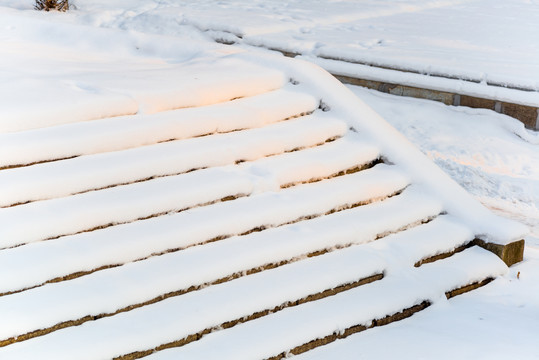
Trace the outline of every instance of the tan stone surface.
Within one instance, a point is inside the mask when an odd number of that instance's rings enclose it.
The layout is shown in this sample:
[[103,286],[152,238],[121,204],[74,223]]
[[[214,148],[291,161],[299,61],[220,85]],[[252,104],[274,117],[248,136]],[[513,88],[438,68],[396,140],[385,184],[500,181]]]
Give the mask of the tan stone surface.
[[502,103],[502,113],[509,116],[513,117],[523,122],[526,127],[530,129],[539,129],[538,118],[538,109],[534,107],[529,107],[527,106],[508,103]]

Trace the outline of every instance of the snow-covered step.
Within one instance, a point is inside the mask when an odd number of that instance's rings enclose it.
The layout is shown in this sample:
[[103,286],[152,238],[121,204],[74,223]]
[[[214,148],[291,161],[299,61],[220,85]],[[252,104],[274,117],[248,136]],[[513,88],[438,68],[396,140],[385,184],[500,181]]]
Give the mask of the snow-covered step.
[[[258,312],[270,309],[285,303],[305,298],[310,295],[317,294],[343,285],[357,283],[358,286],[366,282],[365,279],[376,275],[376,279],[381,278],[385,263],[382,259],[365,252],[361,255],[346,250],[338,256],[320,256],[254,274],[228,282],[215,285],[146,305],[142,308],[131,310],[129,315],[116,317],[119,313],[114,315],[114,320],[103,322],[98,320],[89,326],[95,328],[112,326],[118,329],[117,324],[127,321],[139,322],[142,315],[145,319],[149,314],[164,326],[174,326],[178,318],[182,318],[182,325],[176,327],[182,331],[179,338]],[[48,315],[41,314],[38,318],[32,319],[23,313],[12,314],[5,321],[17,321],[17,330],[20,335],[28,329],[39,329],[46,328],[47,322],[67,316],[67,319],[78,319],[81,314],[92,314],[85,312],[87,308],[99,308],[98,304],[92,304],[90,299],[84,299],[71,304],[68,308],[60,309],[61,304],[57,303]],[[72,293],[56,292],[54,300],[61,300],[62,296],[73,297]],[[175,313],[174,319],[165,313]],[[165,307],[169,311],[162,311]]]
[[[190,170],[230,164],[241,161],[249,161],[298,149],[315,146],[344,135],[348,126],[341,120],[326,116],[321,111],[316,114],[282,122],[260,128],[210,136],[162,143],[126,150],[78,157],[68,160],[44,163],[31,166],[5,170],[0,172],[0,206],[8,206],[27,202],[64,196],[81,192],[163,176],[179,174]],[[57,186],[60,181],[62,186]]]
[[[312,240],[318,247],[306,244],[302,246],[311,246],[309,250],[298,253],[297,248],[301,243],[291,236],[295,230],[289,229],[289,235],[285,240],[274,243],[268,240],[275,239],[277,234],[268,234],[265,238],[266,243],[260,242],[260,238],[242,239],[227,246],[228,239],[215,246],[209,245],[183,253],[171,254],[148,261],[137,262],[115,270],[60,284],[49,285],[40,289],[6,297],[0,299],[0,309],[8,309],[0,315],[8,322],[17,321],[19,333],[8,335],[13,336],[39,329],[46,329],[58,324],[59,319],[65,321],[81,319],[81,323],[92,319],[95,315],[113,313],[121,309],[129,308],[134,304],[152,303],[160,299],[160,295],[176,293],[183,296],[178,290],[185,289],[195,285],[209,283],[213,280],[225,278],[235,272],[249,270],[253,265],[242,266],[241,262],[254,263],[254,267],[264,265],[264,251],[268,252],[266,259],[271,259],[273,255],[275,264],[283,260],[283,251],[296,249],[296,253],[285,254],[284,259],[308,253],[323,246],[341,246],[346,243],[326,243],[323,238],[314,236]],[[449,218],[443,217],[430,223],[387,237],[367,246],[355,246],[331,256],[323,257],[326,264],[333,262],[339,263],[339,270],[348,269],[342,274],[325,274],[333,278],[341,279],[342,284],[354,282],[343,280],[343,276],[352,276],[354,268],[368,269],[373,260],[382,261],[398,256],[399,261],[410,265],[420,257],[417,247],[405,245],[417,245],[418,239],[426,246],[433,235],[444,232],[442,237],[445,242],[459,243],[468,238],[469,232]],[[47,313],[42,312],[42,303],[51,304]],[[235,261],[232,265],[225,254],[234,254]],[[200,290],[197,296],[205,297],[207,290]],[[316,232],[319,227],[314,226],[311,231]],[[0,337],[7,337],[0,329]],[[347,236],[353,240],[354,232]],[[332,260],[335,256],[339,256],[339,261]],[[307,243],[310,239],[304,238],[302,242]],[[253,257],[260,259],[258,265]],[[380,272],[387,267],[378,267]],[[356,230],[357,237],[362,234]],[[285,245],[290,242],[295,244]],[[255,276],[252,281],[259,277]]]
[[[426,300],[434,300],[448,291],[478,281],[503,274],[506,268],[496,256],[482,249],[474,247],[443,261],[386,276],[382,280],[299,305],[290,307],[296,300],[380,273],[392,264],[389,260],[399,255],[381,251],[372,252],[360,247],[348,248],[219,284],[130,311],[120,313],[75,327],[58,330],[46,336],[32,339],[0,349],[2,359],[20,358],[37,351],[44,357],[49,357],[60,348],[63,353],[54,355],[56,359],[85,359],[110,358],[134,352],[150,350],[164,344],[171,343],[237,319],[241,323],[229,329],[217,331],[196,342],[169,351],[174,358],[201,359],[233,358],[261,359],[276,355],[300,345],[355,325],[369,325],[369,321],[390,315]],[[241,319],[260,312],[262,317],[243,323]],[[437,284],[428,288],[420,285],[434,280]],[[268,314],[263,310],[277,310],[284,304],[283,310]],[[121,337],[129,329],[130,337]]]
[[300,91],[301,87],[290,84],[281,89],[254,96],[214,105],[161,112],[153,114],[145,114],[117,117],[62,125],[20,132],[0,134],[0,169],[9,167],[90,154],[114,151],[162,142],[174,139],[183,139],[216,133],[224,133],[244,129],[260,127],[286,119],[313,112],[318,106],[318,100],[312,96]]
[[[55,332],[46,336],[47,344],[64,347],[63,342],[67,341],[75,344],[89,340],[92,336],[100,345],[95,352],[76,346],[71,350],[63,349],[66,353],[64,358],[94,359],[99,358],[110,358],[136,350],[141,350],[162,344],[161,336],[168,333],[167,342],[179,339],[222,324],[286,304],[348,284],[360,283],[361,280],[377,275],[373,280],[380,278],[386,265],[384,259],[367,251],[358,252],[356,248],[349,248],[340,251],[304,260],[237,279],[172,298],[134,310]],[[107,335],[120,334],[126,329],[133,329],[133,325],[141,330],[139,338],[121,340]],[[73,303],[83,310],[92,304],[90,299]],[[25,341],[31,346],[34,340],[39,344],[40,338]],[[50,356],[44,348],[43,358]],[[0,349],[0,357],[4,359],[3,349]],[[76,355],[80,350],[87,355]],[[64,296],[71,297],[73,293],[65,293]],[[17,321],[22,327],[26,321]],[[155,333],[150,338],[147,333]],[[112,353],[110,346],[116,348]]]
[[98,83],[91,84],[96,73],[86,73],[87,80],[68,77],[64,80],[71,86],[60,86],[51,79],[46,80],[65,97],[59,100],[50,94],[43,94],[44,100],[33,101],[30,106],[20,106],[14,109],[7,106],[0,118],[0,133],[15,132],[94,120],[119,115],[148,114],[183,108],[199,107],[226,102],[234,99],[261,94],[281,88],[288,83],[289,79],[283,71],[271,67],[263,66],[231,56],[215,60],[210,67],[197,61],[173,65],[169,63],[159,69],[148,64],[142,68],[131,69],[129,65],[119,73],[115,71],[97,77]]
[[[0,297],[0,316],[8,322],[18,322],[16,333],[13,328],[0,329],[0,340],[42,329],[50,328],[60,323],[76,320],[71,326],[88,321],[101,314],[112,314],[122,309],[127,309],[136,304],[146,304],[165,298],[165,294],[180,295],[189,289],[198,289],[205,284],[212,284],[239,276],[243,273],[263,271],[265,266],[293,261],[312,254],[373,241],[384,233],[397,232],[366,247],[355,246],[351,256],[358,256],[354,262],[360,267],[364,258],[386,258],[385,252],[400,253],[399,262],[409,266],[429,252],[428,240],[437,234],[449,246],[469,241],[470,232],[445,215],[424,225],[414,226],[402,233],[398,230],[425,220],[432,216],[433,205],[416,194],[411,194],[418,203],[425,202],[406,219],[397,218],[399,202],[392,198],[383,202],[336,213],[320,218],[208,244],[113,268],[72,280],[48,285],[16,294]],[[386,214],[384,219],[394,222],[388,229],[380,219],[380,214]],[[340,227],[339,232],[328,232],[323,229]],[[42,303],[50,304],[46,313],[42,311]],[[352,222],[354,218],[368,218],[368,221]],[[369,216],[360,216],[369,211]],[[411,198],[400,200],[400,204]]]
[[[3,248],[90,230],[116,223],[123,223],[214,202],[227,197],[238,197],[265,190],[277,190],[283,185],[328,176],[373,161],[378,155],[377,148],[360,144],[352,140],[342,139],[322,146],[263,159],[252,163],[205,169],[176,176],[164,177],[137,183],[84,193],[68,197],[30,203],[14,207],[0,209],[0,244]],[[341,182],[344,187],[334,190],[335,194],[342,192],[340,200],[336,194],[331,208],[355,202],[352,194],[348,203],[346,199],[348,190],[355,184],[361,185],[360,180],[364,177],[370,181],[385,181],[391,188],[372,193],[372,197],[385,196],[405,186],[405,178],[396,171],[381,167],[373,172],[347,176],[335,183],[320,184],[297,190],[298,193],[312,192],[312,196],[316,196],[317,187],[330,190]],[[30,218],[34,219],[30,229],[21,225]],[[363,193],[358,201],[369,200],[368,194]],[[297,191],[290,188],[286,194],[292,194]],[[385,179],[393,176],[395,180]]]
[[[372,169],[326,181],[303,185],[278,192],[263,193],[258,195],[196,208],[168,216],[163,216],[111,227],[97,231],[82,233],[75,236],[66,238],[69,242],[76,241],[99,243],[112,257],[112,264],[122,263],[131,259],[137,259],[172,249],[182,248],[232,235],[244,233],[263,226],[268,227],[276,226],[337,210],[341,208],[368,201],[378,196],[383,197],[393,194],[407,185],[407,179],[387,165],[378,165]],[[441,208],[440,203],[435,202],[439,212]],[[207,219],[211,219],[212,226],[207,225]],[[64,240],[60,238],[50,242]],[[236,221],[241,218],[241,222]]]
[[481,248],[474,247],[445,260],[386,276],[382,280],[319,300],[288,308],[261,318],[237,325],[229,329],[214,332],[184,346],[156,352],[146,358],[151,360],[186,359],[194,360],[199,359],[265,359],[280,355],[315,340],[343,332],[347,329],[359,325],[370,327],[373,320],[380,319],[427,301],[434,301],[444,295],[446,291],[464,286],[491,277],[495,277],[505,273],[506,267],[495,255]]
[[[435,217],[442,209],[439,203],[430,199],[412,187],[399,195],[385,200],[316,218],[214,242],[155,257],[151,262],[141,261],[121,267],[102,276],[112,277],[149,266],[174,269],[148,286],[158,292],[149,291],[142,293],[146,296],[131,301],[142,302],[171,289],[161,288],[156,284],[173,275],[175,287],[188,287],[216,280],[220,277],[293,258],[324,249],[329,249],[354,243],[363,243]],[[69,278],[72,273],[76,276],[112,265],[126,263],[143,257],[150,253],[163,251],[168,247],[184,247],[203,242],[220,231],[207,231],[206,223],[196,224],[186,221],[184,225],[170,232],[166,237],[158,233],[159,225],[142,231],[140,227],[134,230],[129,226],[119,227],[117,231],[113,228],[61,238],[51,241],[33,243],[25,246],[0,251],[0,293],[7,293],[37,286],[53,279]],[[440,242],[445,241],[447,249],[470,240],[469,233],[451,224],[439,224],[435,219],[425,231],[432,228],[440,232]],[[436,254],[436,242],[421,245],[421,254],[413,258]],[[133,286],[142,286],[141,276],[135,275]],[[185,265],[194,272],[186,279],[187,269],[182,270]],[[79,284],[93,281],[89,276]],[[127,278],[121,281],[126,287],[129,282]],[[189,281],[182,286],[179,278]],[[413,208],[409,208],[409,202],[416,204]],[[84,293],[83,288],[75,291]],[[16,277],[7,275],[17,273]]]

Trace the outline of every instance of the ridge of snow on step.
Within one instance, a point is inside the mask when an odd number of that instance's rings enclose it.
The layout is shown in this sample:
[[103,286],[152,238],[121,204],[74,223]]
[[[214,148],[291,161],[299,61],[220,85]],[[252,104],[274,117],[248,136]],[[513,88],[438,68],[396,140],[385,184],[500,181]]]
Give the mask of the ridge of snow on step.
[[0,133],[0,168],[10,166],[90,154],[114,151],[162,142],[171,139],[184,139],[213,133],[228,132],[236,130],[259,127],[280,121],[287,118],[314,111],[318,105],[318,100],[310,95],[300,92],[301,87],[287,84],[282,89],[215,105],[167,111],[153,114],[142,114],[75,123],[15,133]]
[[[319,218],[247,235],[207,244],[125,265],[119,268],[107,269],[79,278],[63,282],[48,284],[42,287],[7,296],[0,297],[0,315],[6,322],[14,324],[8,329],[0,329],[0,340],[35,330],[52,326],[60,322],[81,318],[86,315],[98,315],[102,313],[112,313],[122,308],[154,299],[166,293],[208,283],[244,271],[270,264],[297,258],[324,249],[333,249],[351,244],[357,245],[373,241],[380,234],[398,230],[412,223],[423,220],[436,214],[436,206],[417,193],[402,195],[404,199],[390,199],[383,202],[336,213]],[[369,245],[367,252],[379,251],[383,253],[389,249],[396,249],[401,253],[400,262],[409,265],[432,253],[420,247],[401,247],[401,243],[419,242],[428,249],[427,240],[435,236],[449,247],[454,247],[471,240],[472,236],[468,230],[457,224],[449,216],[443,216],[431,222],[381,239]],[[402,220],[397,217],[402,208],[402,202],[415,200],[418,207]],[[47,312],[43,312],[43,303],[50,304]],[[386,217],[385,221],[380,220],[382,213]],[[387,227],[387,220],[393,223]],[[326,231],[335,228],[339,231]],[[55,264],[53,257],[51,267]]]
[[[218,254],[234,254],[235,263],[229,263],[229,257],[214,261],[212,267],[218,268],[218,263],[226,267],[224,273],[245,270],[260,264],[277,262],[322,249],[370,241],[383,234],[396,231],[411,224],[436,216],[442,211],[440,203],[427,197],[418,189],[412,187],[407,189],[400,195],[385,200],[320,217],[228,239],[167,254],[113,270],[103,270],[103,274],[95,277],[108,276],[141,266],[149,260],[162,269],[179,267],[184,263],[191,264],[194,260],[198,265],[205,262],[199,256],[213,258],[207,252]],[[144,231],[145,236],[138,235],[139,231],[124,228],[125,233],[105,230],[61,238],[53,241],[32,243],[26,246],[0,251],[0,293],[18,290],[37,285],[54,278],[82,271],[89,271],[106,265],[129,262],[167,247],[151,246],[148,242],[171,242],[170,247],[174,246],[174,239],[190,236],[189,241],[182,240],[183,247],[202,242],[219,234],[219,230],[208,232],[204,223],[197,227],[187,220],[187,228],[178,228],[167,235],[156,233],[150,230]],[[429,251],[426,256],[435,255],[438,248],[436,244],[423,244]],[[86,276],[78,280],[70,280],[72,284],[90,281],[91,277]],[[199,279],[200,282],[211,281],[214,275]],[[203,268],[201,273],[212,272],[212,268]],[[57,285],[46,285],[46,289],[54,289]],[[17,277],[3,275],[17,272]],[[409,202],[414,203],[414,207],[410,208]],[[31,262],[33,266],[27,266],[27,261]],[[183,274],[179,269],[175,274]],[[461,237],[455,235],[455,241]],[[451,242],[446,248],[451,248]],[[144,298],[135,300],[141,302]],[[464,237],[469,240],[469,235]]]
[[[343,136],[347,130],[347,125],[342,121],[316,113],[316,114],[290,120],[259,128],[156,144],[120,151],[83,156],[71,159],[6,170],[0,174],[0,207],[30,201],[47,199],[65,196],[85,191],[147,179],[158,176],[174,175],[196,169],[232,164],[238,161],[250,161],[300,148],[315,146],[331,139]],[[62,187],[58,187],[58,181],[62,181]],[[35,183],[36,178],[40,179],[39,183]]]
[[[329,297],[290,308],[241,324],[229,329],[214,332],[197,341],[178,348],[167,349],[150,355],[146,359],[163,360],[183,358],[192,360],[233,358],[237,360],[258,358],[263,359],[274,356],[315,339],[340,332],[349,327],[356,325],[369,325],[371,320],[384,317],[420,303],[425,300],[436,301],[447,291],[490,277],[495,277],[506,273],[506,268],[495,255],[481,248],[473,247],[446,260],[425,265],[419,268],[404,269],[373,283],[355,288]],[[427,283],[432,286],[420,286]]]
[[[253,163],[211,168],[180,175],[167,177],[75,195],[68,197],[48,200],[0,209],[0,247],[8,247],[83,231],[112,223],[128,222],[156,214],[180,210],[203,204],[229,196],[246,195],[264,190],[277,190],[281,185],[301,181],[307,181],[313,178],[325,177],[343,170],[372,161],[379,155],[376,149],[356,142],[352,133],[352,139],[346,138],[322,146],[262,159]],[[336,184],[342,183],[343,187],[339,191],[347,191],[363,177],[369,178],[369,173],[374,178],[379,177],[380,182],[384,182],[384,171],[393,171],[381,167],[376,171],[363,174],[345,176],[335,180]],[[26,221],[33,218],[33,225],[30,229],[21,225],[20,221]],[[373,196],[387,195],[381,187],[381,192]],[[366,193],[361,193],[361,200],[367,200]],[[396,181],[404,179],[395,172]],[[330,183],[321,186],[322,188],[335,186]],[[290,189],[286,193],[294,193],[295,189]],[[381,175],[373,175],[380,170]],[[342,195],[341,203],[346,195]]]

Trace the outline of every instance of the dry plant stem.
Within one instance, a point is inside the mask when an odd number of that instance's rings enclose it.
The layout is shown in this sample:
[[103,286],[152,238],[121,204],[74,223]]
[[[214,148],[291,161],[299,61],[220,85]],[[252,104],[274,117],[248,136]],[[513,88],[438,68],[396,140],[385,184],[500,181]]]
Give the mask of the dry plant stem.
[[69,10],[69,1],[67,0],[36,0],[36,3],[34,7],[37,10],[42,10],[47,11],[54,10],[64,12],[68,10]]

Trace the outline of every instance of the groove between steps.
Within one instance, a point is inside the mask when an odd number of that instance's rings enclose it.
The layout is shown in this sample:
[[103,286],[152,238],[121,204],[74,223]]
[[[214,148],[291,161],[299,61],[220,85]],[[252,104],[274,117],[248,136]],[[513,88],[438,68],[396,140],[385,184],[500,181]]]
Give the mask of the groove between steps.
[[325,177],[313,178],[306,181],[294,182],[288,183],[280,186],[283,189],[302,184],[312,183],[341,176],[347,175],[372,168],[377,165],[385,162],[380,158],[376,159],[363,165],[359,165],[351,168],[346,169],[334,174],[330,175],[330,177]]
[[[275,228],[281,226],[293,224],[303,221],[309,220],[332,214],[334,213],[351,209],[361,206],[369,205],[369,204],[382,201],[389,198],[400,195],[405,189],[402,189],[387,195],[380,197],[373,198],[363,201],[352,204],[346,205],[341,206],[328,211],[322,214],[317,214],[307,215],[303,216],[291,221],[277,225],[262,225],[251,229],[247,231],[238,235],[242,236],[257,232],[263,231],[271,228]],[[226,237],[233,236],[231,235]]]
[[[238,128],[226,131],[216,131],[197,135],[191,136],[193,137],[183,139],[173,138],[159,142],[166,142],[180,140],[184,140],[192,138],[196,138],[205,137],[217,134],[224,134],[237,132],[251,129],[255,128],[250,128],[244,127],[246,128]],[[305,111],[285,118],[274,122],[272,124],[276,124],[282,122],[298,118],[305,116],[311,115],[319,109],[317,107],[316,109]]]
[[440,260],[445,259],[463,251],[475,245],[475,241],[471,241],[463,245],[456,247],[454,250],[439,254],[433,256],[427,257],[419,261],[414,264],[414,267],[419,267],[425,264],[435,262]]
[[52,162],[73,159],[78,157],[82,155],[77,154],[72,156],[54,159],[48,160],[42,160],[26,164],[16,164],[12,165],[0,166],[0,171],[29,166]]
[[481,281],[475,282],[471,284],[452,290],[445,293],[447,299],[449,299],[476,289],[486,285],[495,279],[490,277]]
[[[461,245],[450,251],[439,254],[433,256],[427,257],[419,261],[414,264],[415,267],[419,267],[425,264],[433,262],[447,258],[452,256],[474,246],[478,246],[484,248],[489,251],[497,255],[502,261],[506,262],[506,265],[510,266],[514,263],[507,264],[506,259],[500,254],[494,250],[489,248],[485,241],[478,238],[472,240],[462,245]],[[504,246],[497,245],[502,248]],[[510,247],[510,244],[505,246]]]

